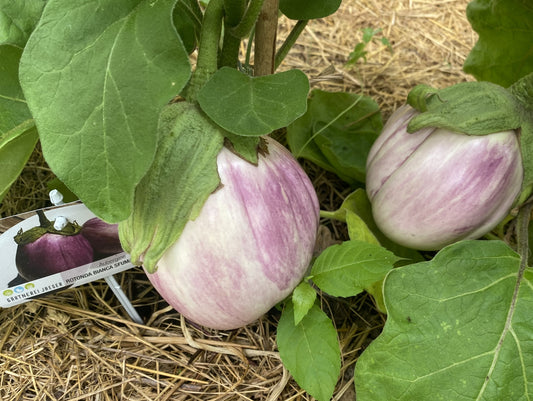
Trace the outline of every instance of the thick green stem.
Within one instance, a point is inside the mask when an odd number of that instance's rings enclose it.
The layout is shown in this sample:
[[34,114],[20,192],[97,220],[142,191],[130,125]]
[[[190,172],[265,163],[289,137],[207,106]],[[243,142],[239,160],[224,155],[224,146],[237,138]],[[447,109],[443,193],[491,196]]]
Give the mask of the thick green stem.
[[274,69],[278,68],[293,46],[296,42],[299,36],[300,36],[308,22],[308,20],[299,20],[296,24],[292,29],[284,42],[277,52],[275,58],[275,62]]
[[224,0],[224,8],[225,12],[224,21],[224,33],[223,42],[218,64],[219,68],[225,66],[236,68],[238,65],[238,58],[240,46],[240,39],[231,34],[231,29],[240,22],[246,8],[246,0]]
[[241,40],[235,37],[229,33],[229,27],[225,26],[222,48],[218,65],[221,67],[225,66],[233,68],[237,68],[238,66],[240,46]]
[[278,18],[279,0],[265,0],[264,2],[256,24],[255,35],[254,71],[254,75],[259,76],[272,74],[274,71],[274,62],[277,30]]
[[211,0],[206,8],[203,19],[198,50],[198,55],[196,68],[192,76],[188,86],[185,90],[184,95],[189,101],[194,102],[198,92],[215,72],[218,70],[218,60],[219,42],[221,34],[223,16],[224,14],[224,0]]
[[[225,23],[224,37],[222,51],[219,63],[219,67],[224,66],[228,66],[234,68],[238,67],[238,57],[240,49],[240,44],[242,39],[250,35],[254,27],[261,9],[264,0],[251,0],[246,8],[244,2],[240,10],[233,9],[232,13],[234,13],[231,19],[226,18]],[[226,0],[226,2],[231,2],[234,7],[238,5],[233,3],[239,0]],[[242,12],[239,16],[238,21],[235,17],[238,11]],[[228,11],[226,7],[226,14]]]

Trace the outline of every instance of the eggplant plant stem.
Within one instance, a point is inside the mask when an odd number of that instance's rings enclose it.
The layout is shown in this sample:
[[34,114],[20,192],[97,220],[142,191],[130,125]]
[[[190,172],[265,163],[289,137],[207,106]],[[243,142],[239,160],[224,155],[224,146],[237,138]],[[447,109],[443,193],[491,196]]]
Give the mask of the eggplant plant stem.
[[227,26],[232,27],[236,26],[240,22],[246,8],[246,0],[224,0],[224,4],[225,22]]
[[291,30],[284,42],[276,53],[275,58],[274,67],[274,71],[280,66],[282,62],[289,52],[305,28],[309,20],[299,20]]
[[238,25],[242,18],[246,8],[246,4],[245,0],[224,0],[224,30],[222,47],[218,63],[218,68],[225,66],[233,68],[237,68],[238,64],[238,58],[240,47],[240,38],[233,35],[231,30],[234,26]]
[[346,222],[345,218],[343,219],[341,219],[342,214],[337,211],[330,211],[320,210],[319,214],[320,218],[324,218]]
[[184,91],[184,95],[187,100],[192,102],[196,101],[196,98],[199,91],[209,79],[218,70],[218,62],[219,42],[221,34],[224,11],[224,0],[211,0],[206,8],[203,19],[199,42],[197,63],[188,86]]
[[278,18],[279,0],[264,0],[255,28],[254,76],[271,75],[274,71],[274,63],[275,51],[277,32]]

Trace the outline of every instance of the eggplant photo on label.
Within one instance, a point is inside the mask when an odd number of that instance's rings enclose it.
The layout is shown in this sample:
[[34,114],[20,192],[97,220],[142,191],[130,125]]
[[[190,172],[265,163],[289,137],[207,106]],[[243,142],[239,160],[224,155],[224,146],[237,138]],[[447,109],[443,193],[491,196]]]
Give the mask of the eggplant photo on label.
[[77,223],[73,223],[64,217],[60,216],[53,221],[49,221],[42,210],[37,210],[40,225],[24,232],[21,229],[14,239],[17,244],[16,259],[16,265],[20,276],[29,281],[41,278],[93,262],[93,250],[88,240],[80,233],[81,227]]
[[83,224],[80,232],[82,236],[87,239],[94,251],[94,261],[123,252],[118,233],[118,224],[110,224],[96,217],[90,219]]

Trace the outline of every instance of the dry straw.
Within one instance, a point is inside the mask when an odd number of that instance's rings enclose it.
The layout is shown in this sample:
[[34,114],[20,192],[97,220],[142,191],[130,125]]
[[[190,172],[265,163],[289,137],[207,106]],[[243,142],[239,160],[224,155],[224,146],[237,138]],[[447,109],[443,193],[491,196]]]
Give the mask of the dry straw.
[[[283,367],[276,349],[275,330],[279,312],[275,310],[257,322],[239,330],[223,332],[205,330],[186,322],[162,301],[139,268],[116,276],[145,320],[145,326],[131,322],[105,283],[100,281],[74,289],[70,289],[18,306],[0,310],[0,400],[99,400],[147,400],[312,400],[310,396],[300,389]],[[441,0],[344,0],[340,10],[329,18],[310,22],[297,45],[289,54],[281,69],[300,68],[310,76],[314,88],[369,94],[380,104],[385,118],[404,101],[409,89],[420,82],[440,87],[471,79],[462,72],[461,67],[476,38],[465,17],[467,1]],[[342,372],[333,400],[354,400],[353,371],[358,355],[381,330],[385,317],[376,311],[371,299],[365,295],[349,299],[334,299],[322,294],[322,307],[334,320],[338,330],[343,359]],[[37,150],[23,174],[0,207],[0,213],[5,216],[44,206],[47,198],[46,183],[51,175]],[[314,181],[324,209],[334,209],[351,190],[333,176],[307,163],[307,170]],[[392,45],[392,51],[378,40],[368,43],[366,59],[347,69],[345,64],[356,43],[362,41],[362,28],[379,28]],[[342,227],[329,225],[321,237],[321,248],[343,236]],[[292,24],[282,19],[282,38]]]

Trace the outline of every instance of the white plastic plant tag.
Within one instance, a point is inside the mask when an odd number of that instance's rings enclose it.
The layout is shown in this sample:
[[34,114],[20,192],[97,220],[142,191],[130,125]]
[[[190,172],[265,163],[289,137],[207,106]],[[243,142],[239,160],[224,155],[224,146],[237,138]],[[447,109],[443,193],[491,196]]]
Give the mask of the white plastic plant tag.
[[121,249],[116,225],[110,225],[97,218],[86,206],[79,202],[48,208],[0,219],[0,254],[2,258],[0,272],[0,307],[10,307],[60,289],[82,285],[134,267],[130,262],[129,255]]

